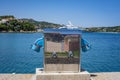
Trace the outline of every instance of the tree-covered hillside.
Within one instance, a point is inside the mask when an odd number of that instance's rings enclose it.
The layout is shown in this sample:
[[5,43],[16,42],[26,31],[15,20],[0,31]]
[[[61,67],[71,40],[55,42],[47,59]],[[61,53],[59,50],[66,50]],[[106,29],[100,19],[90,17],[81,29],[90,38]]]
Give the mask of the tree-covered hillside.
[[0,16],[0,20],[5,19],[14,19],[15,17],[11,15],[6,15],[4,16]]
[[[19,32],[23,31],[21,32],[28,31],[37,31],[37,29],[52,28],[58,28],[62,26],[64,25],[62,25],[53,23],[42,21],[36,21],[32,19],[22,18],[24,19],[16,19],[14,16],[10,15],[6,15],[4,16],[0,16],[0,32],[3,31],[10,32],[8,31]],[[112,27],[99,27],[85,28],[84,31],[89,32],[120,32],[120,26],[114,26]]]
[[89,28],[85,28],[85,30],[83,31],[92,32],[120,32],[120,26],[115,26],[113,27],[97,27]]
[[4,23],[1,23],[0,26],[0,31],[17,31],[15,32],[24,31],[35,31],[35,29],[34,25],[28,22],[20,22],[16,20],[11,20]]
[[24,19],[18,19],[21,21],[29,22],[35,25],[35,28],[41,28],[39,29],[48,28],[58,28],[62,26],[62,25],[48,22],[44,21],[36,21],[32,19],[28,19],[22,18]]
[[62,26],[60,24],[56,24],[43,21],[39,22],[41,21],[36,21],[32,19],[23,19],[25,18],[21,19],[15,19],[15,17],[10,15],[6,16],[8,15],[4,16],[0,16],[0,31],[9,31],[7,32],[12,31],[17,31],[15,32],[25,31],[36,31],[37,29],[50,28],[57,28]]

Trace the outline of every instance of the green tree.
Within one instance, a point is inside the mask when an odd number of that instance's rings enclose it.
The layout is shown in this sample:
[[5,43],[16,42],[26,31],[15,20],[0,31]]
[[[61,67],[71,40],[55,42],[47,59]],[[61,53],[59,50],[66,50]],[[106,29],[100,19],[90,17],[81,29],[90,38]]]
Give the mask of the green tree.
[[8,31],[10,29],[4,24],[0,24],[0,31]]

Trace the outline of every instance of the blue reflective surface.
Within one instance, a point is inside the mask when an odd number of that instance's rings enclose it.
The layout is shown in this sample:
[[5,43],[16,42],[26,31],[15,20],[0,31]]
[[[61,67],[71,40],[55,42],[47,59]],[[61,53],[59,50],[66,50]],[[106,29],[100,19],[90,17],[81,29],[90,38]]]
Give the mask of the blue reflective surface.
[[54,33],[67,34],[81,34],[83,32],[81,30],[75,29],[52,29],[46,28],[48,29],[44,29],[44,33]]

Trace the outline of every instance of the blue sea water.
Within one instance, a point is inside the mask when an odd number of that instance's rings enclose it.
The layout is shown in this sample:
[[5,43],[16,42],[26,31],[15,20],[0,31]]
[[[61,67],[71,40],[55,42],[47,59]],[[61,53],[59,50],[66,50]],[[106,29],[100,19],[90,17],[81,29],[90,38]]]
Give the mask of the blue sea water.
[[[34,52],[34,51],[30,49],[30,45],[38,38],[39,38],[44,34],[40,33],[0,33],[0,73],[35,73],[35,69],[38,68],[43,67],[43,53],[42,49],[40,53]],[[120,71],[120,33],[83,33],[82,36],[85,39],[92,45],[92,49],[90,51],[82,53],[81,56],[81,62],[82,68],[89,71],[90,72],[111,72],[115,71],[116,72]]]
[[83,38],[87,39],[92,46],[92,49],[89,51],[85,53],[82,53],[82,57],[81,55],[82,61],[81,59],[82,63],[82,68],[83,68],[89,71],[90,72],[116,72],[120,71],[120,33],[83,33]]

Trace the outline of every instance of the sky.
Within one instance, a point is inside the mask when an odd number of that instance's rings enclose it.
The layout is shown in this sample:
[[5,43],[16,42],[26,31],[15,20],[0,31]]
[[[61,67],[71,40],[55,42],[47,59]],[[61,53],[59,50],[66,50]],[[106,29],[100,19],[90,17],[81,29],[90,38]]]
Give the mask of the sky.
[[7,15],[13,15],[17,18],[31,18],[38,21],[45,21],[60,24],[67,24],[69,20],[70,21],[71,21],[73,25],[83,27],[105,27],[116,26],[120,25],[120,0],[0,0],[0,16]]

